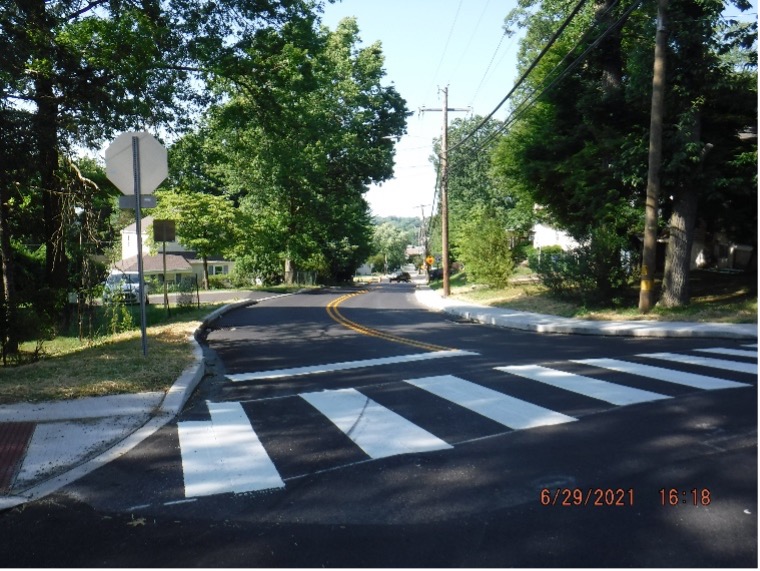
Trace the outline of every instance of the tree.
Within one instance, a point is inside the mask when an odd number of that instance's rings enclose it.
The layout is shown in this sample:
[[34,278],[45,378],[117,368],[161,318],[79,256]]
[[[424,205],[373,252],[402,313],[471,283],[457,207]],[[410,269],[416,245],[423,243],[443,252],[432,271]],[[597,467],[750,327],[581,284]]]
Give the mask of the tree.
[[[268,240],[283,261],[287,279],[299,268],[317,271],[332,279],[347,279],[369,253],[370,238],[368,207],[363,195],[371,182],[380,182],[393,175],[393,143],[388,139],[404,134],[406,122],[405,103],[392,86],[383,86],[383,58],[379,43],[360,49],[356,21],[349,19],[340,23],[334,33],[324,28],[318,30],[302,22],[256,35],[240,74],[224,85],[231,101],[210,111],[209,128],[223,156],[216,167],[228,192],[245,203],[247,209],[269,233]],[[273,70],[260,78],[261,69]]]
[[29,127],[35,144],[34,159],[43,208],[48,282],[55,288],[65,288],[67,284],[66,246],[61,239],[61,223],[64,198],[59,180],[59,156],[75,145],[93,145],[137,120],[141,123],[149,117],[155,125],[164,123],[182,77],[164,66],[166,50],[171,47],[170,35],[153,2],[126,2],[121,3],[29,0],[17,3],[5,0],[0,5],[0,51],[6,54],[0,72],[3,79],[3,99],[11,105],[24,104],[33,106],[33,120]]
[[4,361],[6,354],[16,353],[18,349],[18,327],[16,327],[16,318],[18,303],[16,288],[15,254],[12,245],[11,210],[18,181],[27,179],[29,175],[25,158],[32,152],[33,144],[28,135],[30,130],[28,124],[31,119],[28,113],[7,108],[3,106],[0,109],[0,162],[4,165],[0,172],[0,260],[2,264],[2,304],[3,312],[0,327],[2,334],[2,353]]
[[[675,0],[670,5],[671,49],[668,55],[671,72],[666,79],[671,86],[665,106],[671,110],[671,131],[666,152],[670,159],[663,169],[666,179],[665,186],[673,200],[669,205],[668,242],[660,303],[667,307],[687,305],[690,299],[689,280],[694,232],[697,225],[700,202],[734,202],[749,189],[757,189],[756,173],[737,168],[741,155],[752,151],[752,145],[739,138],[740,133],[757,120],[757,75],[738,68],[720,55],[731,48],[752,48],[752,39],[747,39],[748,29],[734,37],[736,30],[721,24],[724,5],[718,2],[698,2],[694,0]],[[739,205],[737,214],[740,218],[745,207]],[[713,218],[710,212],[702,212],[705,219]],[[756,193],[754,199],[748,196],[747,207],[756,200]],[[741,1],[737,7],[748,7]],[[717,194],[722,195],[720,201],[715,200]],[[754,152],[756,164],[756,138]]]
[[[64,292],[68,281],[64,225],[70,214],[64,210],[71,204],[65,190],[72,179],[66,165],[73,163],[69,157],[75,147],[96,148],[118,132],[137,128],[180,130],[192,121],[194,105],[208,102],[210,92],[205,89],[207,81],[229,74],[249,44],[250,37],[263,28],[302,18],[312,21],[318,4],[305,0],[236,0],[222,4],[193,0],[162,2],[158,0],[0,0],[0,63],[1,109],[28,112],[30,120],[23,123],[24,139],[31,142],[22,183],[30,202],[25,214],[40,215],[46,259],[46,283],[58,292]],[[41,226],[34,217],[22,225],[28,229]]]
[[401,266],[406,260],[406,247],[409,243],[408,236],[390,222],[385,222],[374,228],[373,243],[373,250],[378,256],[378,261],[382,261],[382,271],[387,272]]
[[[640,231],[646,165],[648,118],[651,83],[653,43],[656,20],[652,5],[634,11],[611,2],[598,2],[584,7],[531,72],[521,90],[521,103],[514,104],[510,129],[497,151],[496,165],[503,179],[523,186],[558,226],[589,246],[600,276],[599,286],[609,300],[619,285],[605,280],[604,276],[619,276],[629,262],[620,253],[631,248],[630,239]],[[666,304],[672,292],[680,304],[686,301],[684,286],[690,260],[690,241],[699,196],[727,192],[730,180],[735,181],[737,160],[747,164],[751,149],[738,150],[737,125],[755,123],[756,107],[747,103],[757,91],[746,88],[752,84],[718,63],[716,55],[733,45],[716,25],[723,3],[674,0],[668,70],[662,204],[667,219],[673,211],[669,260],[665,278]],[[552,0],[540,3],[524,2],[515,20],[528,26],[521,48],[522,67],[532,62],[555,29],[557,14],[567,14],[567,8]],[[721,141],[721,155],[706,154],[705,128],[709,123],[713,139]],[[752,45],[751,34],[738,34],[736,42]],[[733,112],[724,104],[734,101]],[[747,5],[739,1],[737,8],[746,9]],[[742,192],[735,190],[730,193],[741,197]]]
[[152,213],[156,218],[174,220],[178,241],[184,246],[196,252],[203,262],[203,289],[209,289],[208,269],[208,258],[214,255],[224,255],[231,252],[239,240],[239,228],[237,211],[230,201],[223,197],[200,193],[189,193],[163,190],[156,192],[157,206]]
[[469,218],[463,222],[463,232],[468,238],[459,244],[460,258],[464,261],[468,279],[494,287],[505,287],[514,270],[514,254],[513,249],[514,239],[498,219],[485,209],[473,208],[469,214]]
[[[450,237],[454,256],[464,263],[470,276],[493,285],[504,285],[513,267],[513,250],[530,228],[534,219],[532,199],[517,185],[505,184],[499,173],[492,168],[493,151],[501,136],[502,123],[492,119],[483,124],[483,119],[477,116],[466,119],[455,119],[449,127],[450,155],[448,178]],[[433,146],[436,152],[431,159],[438,168],[438,151],[440,140],[436,139]]]

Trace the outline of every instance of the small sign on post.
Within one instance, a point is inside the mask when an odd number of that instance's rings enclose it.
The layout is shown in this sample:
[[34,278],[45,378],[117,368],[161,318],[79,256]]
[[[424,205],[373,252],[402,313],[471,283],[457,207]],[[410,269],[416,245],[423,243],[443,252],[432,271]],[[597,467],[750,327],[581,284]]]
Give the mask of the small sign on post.
[[174,241],[176,239],[175,224],[174,220],[154,220],[153,225],[154,243],[162,242],[163,266],[163,281],[164,303],[167,315],[170,315],[169,309],[168,292],[166,258],[166,242]]
[[138,279],[140,295],[142,350],[143,356],[147,356],[146,320],[145,307],[146,288],[144,278],[142,254],[141,221],[142,194],[152,194],[155,189],[168,175],[168,166],[167,151],[160,142],[147,132],[127,132],[118,136],[106,150],[105,154],[107,178],[112,181],[124,195],[134,195],[134,205],[136,216],[136,225],[138,253]]
[[[157,202],[155,195],[140,195],[140,204],[141,208],[156,208]],[[124,209],[135,209],[135,198],[130,195],[124,195],[119,197],[119,208]]]

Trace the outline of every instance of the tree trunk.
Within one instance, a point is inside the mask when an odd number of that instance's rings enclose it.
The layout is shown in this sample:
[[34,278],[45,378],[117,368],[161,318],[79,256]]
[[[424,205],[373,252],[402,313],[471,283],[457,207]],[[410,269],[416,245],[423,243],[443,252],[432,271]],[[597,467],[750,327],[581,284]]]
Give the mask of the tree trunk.
[[[42,195],[46,252],[46,274],[48,285],[55,289],[65,289],[67,285],[67,263],[63,236],[61,188],[56,179],[56,171],[58,167],[58,140],[57,136],[58,104],[56,100],[52,70],[39,70],[35,83],[36,124],[35,128]],[[41,43],[38,52],[50,62],[54,62],[54,49],[50,27],[51,21],[46,12],[46,3],[42,0],[36,0],[34,7],[30,12],[30,28],[34,29]]]
[[697,192],[690,188],[683,188],[675,197],[672,214],[669,222],[670,234],[666,254],[663,281],[663,289],[660,304],[665,307],[676,307],[687,305],[690,300],[689,280],[693,239],[697,216]]
[[295,274],[293,261],[289,258],[286,258],[284,265],[284,280],[287,285],[293,285],[295,282]]
[[[665,307],[678,307],[688,305],[690,298],[689,280],[691,265],[691,253],[695,229],[697,222],[698,194],[696,186],[699,182],[703,161],[713,145],[708,144],[702,149],[699,165],[695,170],[695,176],[685,183],[676,193],[674,197],[673,210],[669,224],[670,230],[670,235],[667,247],[663,280],[663,289],[659,304]],[[696,110],[691,138],[695,142],[699,142],[701,135],[701,112]]]
[[209,287],[208,261],[206,255],[202,256],[203,266],[203,289],[208,291]]
[[7,189],[6,185],[0,185],[0,262],[2,269],[2,279],[4,306],[3,325],[4,337],[2,341],[3,362],[7,355],[18,353],[18,342],[16,318],[16,309],[17,303],[15,285],[15,271],[8,218],[8,202]]
[[[607,37],[594,54],[598,61],[602,72],[602,88],[606,97],[619,94],[623,87],[623,65],[621,51],[621,36],[619,27]],[[595,4],[595,21],[608,29],[614,22],[618,16],[613,13],[614,0],[598,0]]]

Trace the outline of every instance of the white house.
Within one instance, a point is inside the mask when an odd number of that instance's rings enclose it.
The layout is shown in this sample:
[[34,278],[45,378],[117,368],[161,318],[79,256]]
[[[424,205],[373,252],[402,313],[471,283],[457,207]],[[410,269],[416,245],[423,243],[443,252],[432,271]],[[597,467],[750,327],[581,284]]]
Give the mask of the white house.
[[543,224],[538,223],[533,226],[532,232],[533,234],[533,247],[540,248],[551,246],[560,246],[564,251],[568,251],[577,248],[580,244],[575,240],[566,232]]
[[[166,242],[167,276],[167,281],[179,283],[185,277],[196,276],[199,284],[203,278],[203,261],[177,241]],[[149,255],[153,221],[153,217],[149,216],[141,219],[141,234],[143,254],[144,275],[163,275],[163,243],[154,244],[157,255]],[[115,264],[116,269],[127,271],[131,269],[136,269],[138,248],[136,222],[121,230],[122,250],[122,259]],[[209,276],[230,274],[234,266],[234,262],[220,258],[208,259],[208,266]]]
[[[137,239],[136,222],[121,230],[122,248],[121,259],[124,260],[132,257],[136,257],[138,253],[138,244]],[[144,255],[148,253],[150,247],[149,242],[149,237],[152,236],[152,227],[154,218],[149,216],[141,219],[142,246]],[[166,253],[185,253],[189,251],[176,241],[166,242]],[[163,242],[156,245],[159,252],[163,252]]]

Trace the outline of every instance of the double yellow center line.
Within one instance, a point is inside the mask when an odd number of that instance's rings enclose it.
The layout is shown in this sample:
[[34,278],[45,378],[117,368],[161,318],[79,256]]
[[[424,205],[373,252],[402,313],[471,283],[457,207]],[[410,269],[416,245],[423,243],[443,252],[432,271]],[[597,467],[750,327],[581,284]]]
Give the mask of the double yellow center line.
[[347,300],[360,295],[368,293],[368,290],[359,290],[359,291],[343,295],[330,302],[327,306],[327,313],[336,322],[354,331],[359,333],[393,342],[412,346],[430,351],[449,351],[453,350],[452,348],[426,343],[393,335],[379,330],[364,326],[348,319],[339,312],[338,307]]

